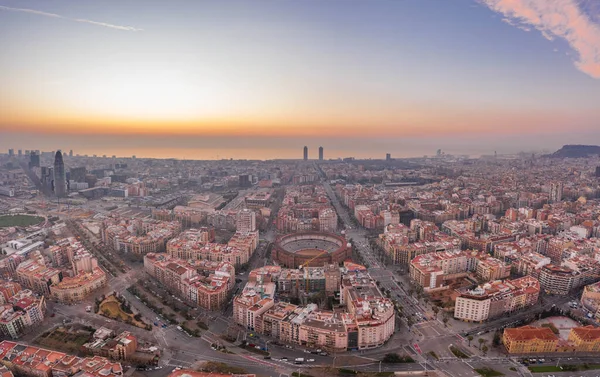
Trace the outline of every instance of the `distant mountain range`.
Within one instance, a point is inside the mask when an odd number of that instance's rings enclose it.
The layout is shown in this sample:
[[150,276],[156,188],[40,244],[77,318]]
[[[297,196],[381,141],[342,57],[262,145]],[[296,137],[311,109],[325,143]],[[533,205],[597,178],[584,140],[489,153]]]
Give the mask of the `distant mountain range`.
[[596,155],[600,155],[600,146],[592,145],[564,145],[561,149],[551,154],[547,155],[547,157],[556,158],[581,158],[588,157]]

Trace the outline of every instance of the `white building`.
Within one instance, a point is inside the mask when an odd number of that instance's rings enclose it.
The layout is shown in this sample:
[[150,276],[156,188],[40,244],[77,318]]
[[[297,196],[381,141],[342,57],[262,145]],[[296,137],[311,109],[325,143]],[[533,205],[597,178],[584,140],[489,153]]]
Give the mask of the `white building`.
[[256,231],[256,216],[254,211],[248,209],[244,209],[237,213],[237,222],[236,226],[238,232],[247,233]]

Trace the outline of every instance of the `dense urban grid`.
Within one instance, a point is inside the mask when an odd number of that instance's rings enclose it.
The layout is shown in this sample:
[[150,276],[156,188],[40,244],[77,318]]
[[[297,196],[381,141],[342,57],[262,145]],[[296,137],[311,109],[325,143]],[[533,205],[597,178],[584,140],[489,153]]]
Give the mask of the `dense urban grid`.
[[600,156],[518,155],[456,156],[443,153],[412,159],[393,159],[389,153],[382,160],[325,159],[321,146],[314,160],[305,146],[297,160],[227,160],[205,161],[86,155],[58,151],[12,150],[0,156],[0,371],[3,376],[17,375],[46,377],[147,375],[152,376],[313,376],[363,373],[433,375],[457,377],[594,371],[600,352]]

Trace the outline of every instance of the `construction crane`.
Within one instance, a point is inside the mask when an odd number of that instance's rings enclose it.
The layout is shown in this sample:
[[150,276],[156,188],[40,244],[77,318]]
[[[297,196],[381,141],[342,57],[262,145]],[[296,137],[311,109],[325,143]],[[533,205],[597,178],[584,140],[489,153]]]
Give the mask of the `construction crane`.
[[[316,259],[327,253],[327,250],[323,250],[315,256],[306,262],[305,265],[300,265],[298,269],[302,271],[303,267],[310,267],[310,263],[314,261]],[[308,270],[305,275],[305,293],[308,293]],[[298,279],[297,281],[297,286],[298,284]]]

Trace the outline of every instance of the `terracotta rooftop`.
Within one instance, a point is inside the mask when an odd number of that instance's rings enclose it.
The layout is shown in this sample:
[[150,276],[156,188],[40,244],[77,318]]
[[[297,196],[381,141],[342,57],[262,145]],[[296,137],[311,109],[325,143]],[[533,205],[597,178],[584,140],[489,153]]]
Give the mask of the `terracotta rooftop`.
[[600,339],[600,328],[595,327],[591,325],[586,326],[574,328],[571,331],[578,335],[580,339],[589,341],[592,340]]
[[517,328],[508,328],[504,330],[504,336],[509,338],[512,340],[532,340],[536,339],[545,340],[558,340],[558,337],[553,333],[551,329],[546,327],[542,327],[538,328],[530,326],[524,326]]

